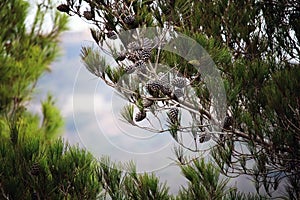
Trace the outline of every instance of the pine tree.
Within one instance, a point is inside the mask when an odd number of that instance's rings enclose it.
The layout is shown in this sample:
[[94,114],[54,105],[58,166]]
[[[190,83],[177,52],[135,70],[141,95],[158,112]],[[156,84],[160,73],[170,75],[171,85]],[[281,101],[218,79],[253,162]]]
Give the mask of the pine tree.
[[[31,100],[38,78],[46,72],[50,70],[49,65],[58,56],[58,37],[62,31],[66,30],[67,18],[54,10],[52,5],[47,1],[37,4],[37,10],[30,9],[29,2],[21,0],[2,0],[0,4],[1,27],[0,38],[0,113],[0,199],[94,199],[102,191],[96,175],[97,163],[93,156],[87,152],[71,146],[65,141],[56,138],[61,131],[63,123],[59,110],[55,105],[54,99],[50,95],[41,104],[42,117],[28,111],[26,107]],[[50,16],[53,20],[51,29],[47,23],[49,29],[45,30],[46,23],[45,19]],[[33,23],[29,28],[25,22],[28,16],[33,17]]]
[[[168,0],[148,1],[100,1],[88,0],[84,1],[69,1],[57,7],[59,11],[72,15],[78,15],[94,26],[91,30],[91,35],[102,51],[104,42],[110,41],[112,32],[115,34],[114,39],[119,38],[123,45],[123,49],[118,50],[112,45],[109,50],[118,64],[117,68],[110,67],[102,56],[104,53],[90,47],[82,47],[82,58],[88,70],[109,85],[119,90],[131,104],[124,108],[122,115],[132,125],[139,126],[138,121],[134,122],[133,110],[135,106],[143,115],[142,121],[146,113],[155,111],[164,112],[170,117],[167,123],[169,129],[152,130],[159,132],[168,132],[184,147],[197,152],[197,140],[204,142],[207,135],[217,144],[211,152],[216,164],[225,175],[250,175],[255,182],[258,194],[263,188],[269,196],[285,181],[285,196],[291,199],[300,199],[300,152],[299,148],[300,128],[299,106],[300,76],[299,60],[300,46],[300,3],[294,0],[282,1],[269,1],[265,0],[253,1],[222,0],[210,1]],[[143,34],[142,27],[160,27],[160,30],[168,32],[170,38],[178,42],[173,44],[178,49],[185,48],[186,43],[180,43],[176,38],[175,30],[197,41],[208,53],[220,72],[226,93],[227,103],[221,122],[215,119],[216,115],[211,113],[211,109],[221,96],[213,96],[208,88],[210,81],[219,84],[212,76],[216,72],[210,71],[211,61],[206,55],[186,61],[179,56],[162,50],[166,40],[154,37],[155,31],[149,34]],[[183,144],[178,136],[183,130],[180,117],[181,110],[187,110],[194,119],[189,129],[196,141],[193,149]],[[161,63],[172,66],[171,73],[166,74],[156,71]],[[174,106],[179,108],[176,124],[174,116],[166,113]],[[185,84],[189,85],[195,92],[193,96],[188,96],[186,91],[180,87]],[[141,60],[145,61],[150,60],[142,70],[135,64]],[[143,90],[134,84],[136,77],[143,83]],[[149,100],[153,102],[150,110],[142,103]],[[170,94],[162,89],[167,84],[172,86]],[[196,70],[195,67],[206,70],[208,77]],[[122,33],[130,30],[134,38]],[[146,53],[139,53],[146,49],[151,50]],[[178,154],[180,161],[183,155]],[[145,40],[150,41],[144,46]],[[243,199],[243,194],[237,197]],[[123,61],[130,61],[130,65]],[[182,195],[190,192],[186,191]]]

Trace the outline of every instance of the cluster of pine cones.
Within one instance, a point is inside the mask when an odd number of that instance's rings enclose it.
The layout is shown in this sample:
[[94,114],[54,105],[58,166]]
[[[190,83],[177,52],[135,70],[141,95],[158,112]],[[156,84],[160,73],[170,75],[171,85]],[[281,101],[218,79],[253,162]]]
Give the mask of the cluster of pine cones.
[[[171,99],[178,101],[178,99],[184,96],[184,90],[183,88],[187,86],[187,80],[186,78],[173,75],[173,78],[167,78],[169,74],[165,74],[161,75],[157,75],[155,80],[151,80],[145,83],[144,87],[146,92],[146,96],[150,97],[152,98],[144,98],[142,101],[142,108],[136,114],[134,118],[137,123],[143,120],[147,117],[147,111],[143,108],[148,108],[152,106],[156,100],[154,100],[155,98],[168,97]],[[126,59],[132,61],[122,65],[122,67],[126,74],[131,74],[135,73],[145,75],[153,73],[149,68],[148,63],[151,58],[152,51],[159,45],[163,45],[164,43],[161,38],[155,37],[152,40],[146,37],[137,41],[133,41],[129,42],[125,46],[125,50],[118,53],[115,59],[117,62],[121,62]],[[168,109],[167,114],[171,123],[174,124],[180,123],[178,117],[179,111],[177,107],[174,106],[170,108],[165,108]]]
[[[159,98],[168,97],[173,100],[178,101],[178,99],[184,96],[184,87],[188,86],[187,85],[187,81],[186,78],[180,77],[176,77],[174,78],[170,81],[165,78],[163,76],[156,80],[151,80],[147,82],[145,86],[146,96],[150,97],[152,98],[145,98],[142,102],[143,108],[147,108],[153,105],[153,104],[156,100],[154,99],[157,98],[159,102]],[[168,108],[167,116],[169,117],[171,123],[174,124],[178,124],[179,122],[178,117],[179,111],[177,107],[170,107],[172,108]],[[146,118],[146,112],[144,109],[142,110],[136,114],[135,119],[137,122],[142,120]]]
[[162,78],[153,81],[149,81],[146,85],[147,92],[153,97],[157,98],[163,96],[167,96],[173,99],[177,100],[184,95],[183,90],[184,87],[188,85],[187,84],[186,78],[181,77],[177,77],[169,81],[165,80]]
[[138,70],[143,73],[146,73],[146,61],[147,63],[151,56],[151,51],[155,48],[157,44],[155,40],[152,40],[148,38],[144,38],[141,42],[135,41],[129,42],[126,47],[127,49],[121,52],[117,55],[116,61],[122,61],[126,59],[126,58],[129,60],[134,64],[122,67],[127,74],[130,74]]

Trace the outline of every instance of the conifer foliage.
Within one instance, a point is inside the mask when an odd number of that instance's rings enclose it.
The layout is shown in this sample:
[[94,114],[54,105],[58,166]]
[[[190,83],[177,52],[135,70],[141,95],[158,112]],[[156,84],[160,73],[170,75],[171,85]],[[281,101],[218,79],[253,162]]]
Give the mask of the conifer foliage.
[[[62,31],[66,30],[67,18],[54,10],[52,5],[45,1],[37,5],[36,9],[31,9],[28,2],[21,0],[2,0],[0,4],[1,27],[0,38],[0,123],[0,199],[10,200],[15,199],[94,199],[100,193],[101,187],[96,177],[96,162],[92,155],[76,147],[72,147],[62,140],[56,138],[63,124],[59,109],[55,106],[54,99],[50,96],[41,103],[41,117],[28,111],[27,107],[32,97],[38,79],[41,75],[50,70],[49,65],[58,56],[58,37]],[[45,21],[49,16],[53,21],[52,27],[45,28]],[[31,26],[25,23],[29,15],[33,20]]]
[[[174,80],[165,83],[157,76],[145,85],[149,96],[145,96],[135,87],[126,88],[127,92],[122,93],[141,111],[135,119],[142,120],[146,118],[143,112],[149,113],[142,102],[152,101],[151,106],[157,106],[159,101],[165,103],[163,109],[153,108],[161,111],[170,110],[169,117],[169,131],[176,140],[180,127],[180,120],[172,107],[177,106],[182,110],[190,108],[182,106],[189,98],[185,98],[186,92],[181,89],[184,84],[190,85],[195,92],[196,102],[200,102],[201,107],[195,115],[200,116],[192,126],[193,135],[203,139],[203,134],[209,133],[216,145],[212,151],[212,155],[216,163],[225,175],[238,175],[242,174],[251,175],[256,184],[257,192],[264,190],[270,197],[279,187],[289,199],[300,199],[300,193],[300,159],[300,134],[299,113],[300,69],[299,65],[300,41],[300,3],[294,0],[280,1],[259,0],[255,1],[220,0],[212,1],[166,0],[150,1],[121,1],[93,0],[77,1],[73,0],[61,5],[57,9],[70,15],[77,15],[94,26],[91,30],[91,35],[100,48],[109,39],[120,38],[122,42],[126,41],[122,36],[120,32],[142,27],[159,27],[178,31],[194,39],[206,49],[220,71],[226,92],[227,100],[227,106],[223,120],[224,125],[218,133],[209,128],[211,120],[214,116],[209,114],[210,106],[215,102],[202,79],[201,75],[193,68],[207,65],[206,58],[187,62],[168,52],[150,51],[156,47],[165,43],[159,38],[152,38],[151,42],[146,41],[144,46],[141,38],[139,43],[125,43],[125,51],[117,52],[111,51],[119,64],[120,68],[113,68],[105,63],[100,54],[96,57],[92,56],[97,52],[87,47],[83,48],[82,57],[87,67],[92,73],[101,78],[109,85],[118,89],[115,85],[125,73],[130,74],[136,71],[148,71],[148,67],[143,68],[141,63],[137,65],[139,61],[165,63],[169,66],[174,66],[175,74],[182,73],[182,78],[170,77]],[[138,126],[134,121],[134,109],[131,104],[122,115],[133,125]],[[119,62],[125,59],[130,60],[134,65],[127,66]],[[169,87],[167,83],[176,88]],[[179,100],[184,97],[184,101]],[[179,46],[184,44],[175,44]]]

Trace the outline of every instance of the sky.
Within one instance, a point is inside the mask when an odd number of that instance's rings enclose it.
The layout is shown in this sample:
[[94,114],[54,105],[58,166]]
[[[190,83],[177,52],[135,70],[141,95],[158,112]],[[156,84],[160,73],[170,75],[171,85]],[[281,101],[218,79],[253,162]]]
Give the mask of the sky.
[[[63,33],[60,38],[61,55],[51,66],[51,72],[44,75],[37,84],[36,95],[31,104],[30,109],[35,112],[40,113],[41,108],[40,101],[46,98],[49,91],[55,97],[57,105],[61,111],[65,121],[65,125],[62,137],[71,144],[79,144],[80,147],[84,148],[93,153],[96,158],[106,155],[110,156],[113,161],[120,162],[127,162],[131,160],[135,162],[137,167],[137,172],[155,172],[162,182],[166,181],[172,193],[177,193],[180,185],[186,185],[186,181],[181,174],[179,167],[175,165],[171,158],[175,159],[173,148],[176,144],[172,138],[168,133],[160,134],[149,133],[131,126],[121,121],[119,113],[126,102],[119,98],[113,90],[107,86],[100,80],[85,69],[84,65],[80,59],[80,51],[82,46],[94,44],[89,32],[89,26],[77,17],[71,17],[70,22],[71,29]],[[232,184],[237,186],[242,190],[251,191],[248,180],[244,178],[232,180]]]
[[75,24],[81,26],[81,30],[79,29],[67,31],[61,36],[61,55],[51,66],[51,73],[47,73],[38,81],[35,97],[30,105],[30,109],[37,113],[41,111],[40,101],[47,98],[46,97],[49,92],[55,97],[56,104],[61,111],[65,121],[65,125],[62,137],[71,144],[79,144],[80,147],[84,148],[93,153],[96,158],[106,155],[110,156],[113,161],[125,163],[133,160],[136,164],[138,172],[155,172],[162,182],[168,181],[172,193],[177,193],[179,185],[185,185],[185,180],[180,174],[179,168],[173,164],[171,158],[175,159],[172,149],[175,144],[172,138],[169,134],[159,134],[143,133],[143,131],[135,129],[125,123],[120,121],[119,111],[126,103],[116,95],[112,89],[107,86],[96,77],[86,70],[80,58],[80,50],[83,45],[88,45],[93,43],[89,33],[88,27],[79,21]]

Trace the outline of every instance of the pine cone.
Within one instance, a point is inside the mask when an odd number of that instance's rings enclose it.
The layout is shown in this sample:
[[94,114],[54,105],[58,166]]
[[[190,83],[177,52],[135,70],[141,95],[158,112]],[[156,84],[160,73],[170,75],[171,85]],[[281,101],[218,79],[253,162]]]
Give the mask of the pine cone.
[[35,176],[39,175],[40,171],[40,167],[39,163],[34,163],[31,167],[30,173],[34,176]]
[[137,69],[141,69],[145,68],[145,62],[142,60],[138,60],[135,64]]
[[127,24],[131,24],[135,21],[135,17],[132,15],[128,15],[124,18],[124,22]]
[[140,112],[138,112],[135,117],[135,121],[137,122],[141,121],[146,118],[146,112],[144,111]]
[[126,57],[128,57],[126,58],[133,62],[137,62],[139,59],[138,54],[137,56],[136,52],[131,52],[133,53],[128,53]]
[[170,84],[164,84],[161,89],[162,93],[165,95],[170,96],[172,93],[172,89]]
[[95,17],[94,16],[93,12],[89,11],[85,11],[84,10],[83,15],[87,20],[91,20]]
[[172,85],[179,88],[184,88],[186,86],[186,82],[185,78],[177,77],[172,80]]
[[57,10],[61,12],[69,13],[70,9],[68,5],[64,4],[59,4],[61,5],[57,6]]
[[224,122],[223,126],[223,130],[226,130],[224,131],[228,130],[227,131],[230,130],[231,125],[232,127],[233,122],[233,118],[230,116],[226,116]]
[[172,108],[171,108],[168,113],[168,116],[171,122],[174,124],[178,123],[178,115],[179,111],[178,108],[174,108],[176,107]]
[[156,81],[153,82],[151,82],[146,84],[146,88],[150,95],[152,95],[154,97],[158,97],[159,92],[162,87],[163,86]]
[[150,58],[151,54],[151,53],[150,49],[144,49],[140,51],[139,52],[139,56],[141,60],[142,58],[142,60],[146,61]]
[[129,74],[133,73],[136,69],[135,65],[128,65],[130,66],[126,66],[124,69],[127,74]]
[[113,31],[108,31],[107,33],[107,37],[110,39],[114,40],[117,39],[117,36],[115,32]]

